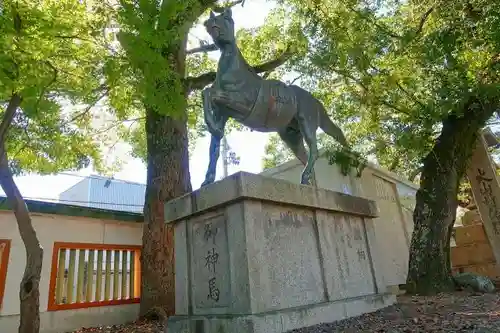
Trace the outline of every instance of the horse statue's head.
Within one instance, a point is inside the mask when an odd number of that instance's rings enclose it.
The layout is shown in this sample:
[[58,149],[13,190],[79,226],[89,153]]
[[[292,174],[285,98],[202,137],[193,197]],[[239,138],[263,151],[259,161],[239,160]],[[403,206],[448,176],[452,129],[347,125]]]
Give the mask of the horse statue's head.
[[235,41],[234,22],[232,18],[232,12],[230,8],[226,8],[220,15],[216,15],[210,10],[210,17],[204,23],[206,29],[212,38],[215,44],[216,45],[221,48],[228,44],[233,44]]

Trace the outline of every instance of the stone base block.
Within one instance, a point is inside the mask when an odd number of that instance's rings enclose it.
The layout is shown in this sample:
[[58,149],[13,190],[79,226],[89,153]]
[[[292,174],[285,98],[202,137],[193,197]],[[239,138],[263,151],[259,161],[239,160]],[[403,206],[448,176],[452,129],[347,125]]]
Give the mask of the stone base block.
[[381,256],[373,223],[378,211],[375,202],[362,198],[246,173],[239,173],[165,204],[166,223],[173,225],[175,232],[175,286],[176,316],[167,322],[168,333],[279,333],[298,328],[355,316],[393,304],[395,297],[388,292],[380,260]]
[[359,297],[288,309],[258,314],[242,315],[188,316],[175,316],[168,318],[165,333],[283,333],[291,330],[315,325],[323,323],[328,323],[361,315],[365,313],[373,312],[388,306],[394,304],[396,300],[396,296],[391,294],[380,294],[376,295]]

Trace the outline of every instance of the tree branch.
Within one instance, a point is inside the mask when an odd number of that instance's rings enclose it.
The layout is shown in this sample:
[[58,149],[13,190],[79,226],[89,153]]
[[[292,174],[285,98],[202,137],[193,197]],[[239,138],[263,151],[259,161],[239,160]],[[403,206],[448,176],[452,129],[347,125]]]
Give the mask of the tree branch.
[[262,76],[263,79],[267,79],[270,75],[272,73],[272,69],[271,71],[264,72]]
[[[208,72],[196,77],[188,77],[183,81],[188,91],[197,90],[202,89],[214,81],[216,76],[216,72]],[[290,46],[283,54],[276,59],[256,66],[250,67],[257,73],[269,72],[284,64],[292,55]]]
[[294,80],[289,81],[288,85],[292,85],[298,80],[302,78],[304,74],[300,74],[300,75],[293,79]]
[[488,76],[489,70],[490,70],[495,66],[499,64],[500,64],[500,53],[495,53],[490,59],[490,60],[486,66],[484,67],[482,71],[478,71],[477,76],[478,81],[484,82],[484,81]]
[[419,35],[421,33],[426,22],[431,13],[434,11],[434,7],[431,7],[425,12],[421,18],[418,26],[416,31],[415,32],[415,36]]
[[434,6],[430,8],[422,15],[422,16],[416,30],[414,32],[410,31],[405,34],[410,35],[410,40],[408,40],[404,45],[408,45],[414,41],[421,33],[426,22],[430,15],[434,10]]
[[378,23],[376,20],[371,17],[370,17],[358,10],[352,7],[349,7],[350,10],[355,13],[361,18],[371,23],[377,28],[384,33],[393,38],[400,39],[403,37],[391,31],[387,28]]
[[423,109],[426,107],[424,103],[417,99],[414,95],[409,92],[401,85],[399,81],[396,81],[396,84],[400,90],[404,93],[411,99],[416,103]]
[[48,84],[43,87],[42,89],[35,105],[35,111],[38,111],[38,107],[48,88],[53,84],[54,84],[57,79],[58,75],[58,71],[57,68],[48,60],[44,62],[52,69],[53,75],[51,79],[48,83]]
[[87,114],[97,103],[105,97],[107,96],[108,92],[108,88],[103,88],[105,89],[102,93],[102,94],[97,97],[95,101],[90,104],[81,112],[74,116],[69,120],[65,122],[60,127],[64,127],[73,122],[81,118]]
[[239,4],[241,4],[243,8],[245,1],[246,0],[233,0],[235,1],[231,1],[227,2],[221,6],[214,6],[213,9],[214,12],[220,13],[224,12],[225,9],[233,7]]
[[112,129],[117,127],[126,122],[131,122],[131,124],[129,126],[129,131],[133,124],[143,119],[145,119],[145,117],[139,117],[137,118],[129,119],[118,121],[107,127],[103,129],[97,131],[92,134],[93,137],[104,133]]
[[[401,83],[397,80],[396,79],[396,84],[397,86],[406,96],[412,100],[417,104],[423,109],[426,107],[424,103],[419,100],[418,99],[415,95],[411,94],[408,90],[403,87]],[[391,75],[390,71],[389,71],[385,69],[380,69],[372,65],[370,67],[374,70],[385,75],[389,76]]]
[[30,146],[31,138],[31,137],[29,134],[28,128],[29,126],[29,118],[27,118],[27,121],[26,126],[23,126],[23,130],[26,136],[26,141],[17,151],[13,156],[11,159],[11,160],[16,159],[19,154],[25,149]]
[[22,99],[17,93],[13,93],[8,104],[7,108],[4,113],[2,121],[0,124],[0,160],[2,157],[1,150],[3,150],[5,145],[5,141],[8,131],[9,126],[10,126],[19,106],[20,106]]
[[186,54],[192,54],[197,53],[214,51],[218,50],[218,47],[214,44],[204,44],[202,43],[199,47],[191,49],[186,51]]
[[53,35],[54,38],[63,39],[73,39],[80,40],[88,42],[95,44],[96,44],[96,41],[88,38],[77,35],[67,35],[69,36],[63,35]]
[[[341,69],[336,68],[332,68],[332,72],[333,71],[339,75],[343,76],[343,77],[351,80],[359,86],[366,94],[370,94],[370,89],[359,79],[355,78],[353,75],[346,71]],[[397,106],[393,104],[388,102],[385,99],[379,98],[377,96],[376,100],[380,103],[400,113],[410,116],[409,112],[405,111]]]

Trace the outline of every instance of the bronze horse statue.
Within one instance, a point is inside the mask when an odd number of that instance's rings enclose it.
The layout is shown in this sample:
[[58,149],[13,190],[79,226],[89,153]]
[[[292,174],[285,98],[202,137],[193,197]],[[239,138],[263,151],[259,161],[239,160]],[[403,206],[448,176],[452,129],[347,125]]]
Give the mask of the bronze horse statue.
[[[277,132],[281,138],[294,154],[305,166],[301,176],[301,184],[310,184],[312,171],[318,156],[318,152],[316,131],[319,127],[345,147],[349,146],[341,129],[330,120],[322,103],[306,90],[294,85],[288,85],[280,81],[263,79],[247,63],[236,44],[234,26],[231,9],[227,7],[221,14],[216,15],[212,12],[204,24],[215,45],[221,52],[215,81],[211,87],[204,89],[202,93],[204,113],[204,117],[208,130],[211,135],[210,152],[210,159],[203,186],[214,182],[216,174],[216,165],[219,157],[221,140],[224,135],[225,124],[230,117],[254,130],[262,132]],[[308,154],[303,144],[304,139],[309,149]]]

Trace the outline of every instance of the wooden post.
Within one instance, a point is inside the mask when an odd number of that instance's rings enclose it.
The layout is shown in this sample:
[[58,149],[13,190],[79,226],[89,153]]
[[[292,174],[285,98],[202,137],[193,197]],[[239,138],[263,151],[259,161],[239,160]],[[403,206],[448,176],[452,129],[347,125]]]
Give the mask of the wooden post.
[[103,277],[102,273],[103,269],[103,250],[98,250],[97,261],[96,283],[95,300],[97,302],[101,301],[103,299],[102,296],[102,281]]
[[122,265],[121,272],[121,294],[119,298],[123,300],[127,298],[127,255],[128,251],[126,250],[122,250],[121,253],[121,261]]
[[104,296],[104,300],[107,301],[112,299],[110,294],[111,288],[110,290],[111,284],[111,262],[112,250],[106,250],[106,254],[105,277]]
[[87,275],[86,296],[86,302],[91,302],[93,298],[94,295],[92,295],[94,280],[94,265],[95,251],[93,250],[89,250],[89,254],[87,268]]
[[494,254],[497,264],[500,263],[500,186],[497,179],[496,170],[488,152],[488,146],[483,135],[480,135],[467,170],[467,176],[471,184],[472,192],[488,238]]
[[63,299],[64,287],[65,276],[66,264],[66,249],[60,249],[59,255],[58,268],[56,287],[56,304],[61,304]]
[[76,249],[70,249],[68,272],[67,276],[66,287],[67,285],[66,292],[66,296],[67,302],[65,303],[69,304],[73,303],[75,286],[74,285],[75,264],[76,258]]
[[84,298],[84,289],[85,267],[85,254],[86,250],[80,249],[79,250],[78,264],[77,279],[76,304],[77,303],[81,303]]
[[114,252],[113,250],[113,261],[114,265],[113,274],[113,300],[118,300],[119,298],[119,294],[120,288],[119,283],[120,271],[119,273],[120,267],[120,252],[119,250],[115,250]]

